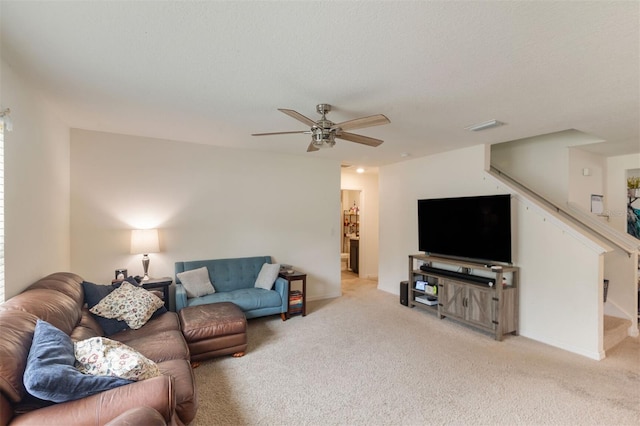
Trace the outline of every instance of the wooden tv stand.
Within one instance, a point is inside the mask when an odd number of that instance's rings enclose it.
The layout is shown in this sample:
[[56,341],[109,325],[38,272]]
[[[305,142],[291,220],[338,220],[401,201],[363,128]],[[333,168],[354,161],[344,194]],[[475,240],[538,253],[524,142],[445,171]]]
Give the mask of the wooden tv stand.
[[[408,303],[409,307],[417,306],[430,312],[437,313],[440,319],[449,317],[494,334],[495,339],[501,341],[504,334],[512,333],[518,336],[518,281],[519,267],[500,265],[493,268],[489,265],[469,261],[450,259],[421,254],[409,255],[409,292]],[[416,288],[416,281],[426,282],[437,289],[437,294]],[[437,305],[428,305],[415,300],[422,296],[437,297]],[[503,284],[503,278],[508,278],[507,285]],[[419,268],[423,265],[427,266],[427,271]]]

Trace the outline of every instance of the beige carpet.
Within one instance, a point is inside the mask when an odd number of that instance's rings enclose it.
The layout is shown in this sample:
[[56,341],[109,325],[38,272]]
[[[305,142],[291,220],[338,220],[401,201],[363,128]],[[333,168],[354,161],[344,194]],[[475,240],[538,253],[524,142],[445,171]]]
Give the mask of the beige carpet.
[[249,320],[249,345],[247,353],[243,358],[223,357],[204,362],[195,370],[200,404],[194,425],[418,425],[429,424],[480,425],[546,424],[561,425],[637,425],[640,421],[640,342],[630,337],[610,352],[605,360],[598,362],[521,337],[509,335],[500,343],[488,335],[417,309],[401,306],[396,296],[377,290],[375,282],[348,278],[343,283],[343,297],[309,303],[307,317],[294,317],[284,323],[278,316]]

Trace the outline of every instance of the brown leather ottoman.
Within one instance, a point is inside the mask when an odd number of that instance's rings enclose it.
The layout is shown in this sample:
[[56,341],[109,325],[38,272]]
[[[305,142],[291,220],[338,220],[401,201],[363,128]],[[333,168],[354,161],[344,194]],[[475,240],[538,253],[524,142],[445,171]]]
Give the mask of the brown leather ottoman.
[[243,356],[247,347],[247,337],[246,330],[247,322],[244,313],[234,304],[230,302],[221,302],[210,304],[192,306],[184,308],[178,313],[183,334],[190,350],[191,361],[199,361],[218,356],[231,354],[235,357]]

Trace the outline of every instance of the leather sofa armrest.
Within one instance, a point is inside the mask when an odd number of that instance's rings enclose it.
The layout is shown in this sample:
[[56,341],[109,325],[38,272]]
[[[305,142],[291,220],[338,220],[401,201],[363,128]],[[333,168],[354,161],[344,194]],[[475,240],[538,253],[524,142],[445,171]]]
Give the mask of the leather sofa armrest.
[[143,406],[151,407],[160,413],[166,423],[170,423],[175,411],[175,391],[172,377],[164,375],[122,386],[81,399],[58,404],[38,409],[14,418],[11,425],[35,425],[39,426],[52,425],[92,424],[97,425],[104,425],[129,410]]
[[138,426],[142,425],[149,426],[166,426],[167,424],[162,415],[156,410],[150,407],[144,406],[142,407],[138,407],[127,411],[106,424],[105,426]]
[[289,284],[287,280],[283,278],[279,277],[275,281],[273,289],[280,294],[282,302],[281,313],[287,312],[287,300],[289,296]]
[[182,309],[186,307],[187,307],[187,297],[186,290],[182,284],[180,284],[176,283],[175,288],[176,288],[175,293],[175,304],[176,312],[178,312]]

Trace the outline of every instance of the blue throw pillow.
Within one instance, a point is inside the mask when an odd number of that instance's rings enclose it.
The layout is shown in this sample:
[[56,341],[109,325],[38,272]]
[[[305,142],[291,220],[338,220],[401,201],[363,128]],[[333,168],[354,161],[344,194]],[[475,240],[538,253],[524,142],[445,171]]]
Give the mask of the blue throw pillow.
[[[105,297],[122,284],[121,282],[115,283],[111,285],[99,285],[85,281],[82,284],[84,292],[84,299],[87,304],[89,309],[93,308],[97,304]],[[110,336],[121,331],[129,329],[129,327],[124,320],[111,319],[102,317],[97,315],[92,315],[96,320],[104,331],[106,336]],[[167,312],[166,306],[162,306],[154,312],[150,319],[153,319],[160,315]],[[125,281],[139,287],[141,285],[132,277],[128,277]]]
[[75,359],[73,342],[68,335],[45,321],[38,320],[35,328],[32,345],[28,356],[27,363],[23,378],[25,388],[30,395],[43,400],[59,403],[79,399],[117,387],[132,383],[132,381],[110,376],[96,376],[83,374],[74,367]]

